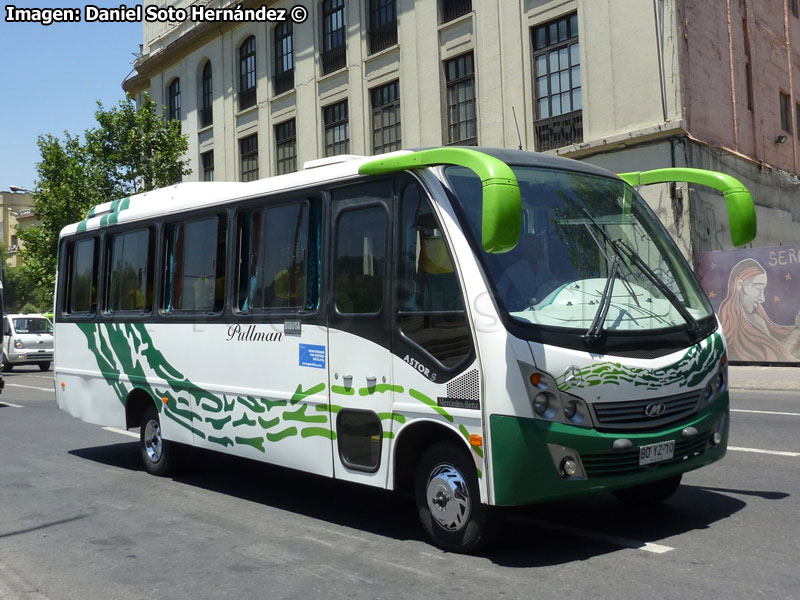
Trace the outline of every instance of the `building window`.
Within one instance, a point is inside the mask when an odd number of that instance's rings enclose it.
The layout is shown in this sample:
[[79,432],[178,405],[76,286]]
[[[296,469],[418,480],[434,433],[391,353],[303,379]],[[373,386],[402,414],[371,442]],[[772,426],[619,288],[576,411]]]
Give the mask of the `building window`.
[[180,78],[175,78],[170,84],[168,88],[168,116],[170,120],[176,120],[180,121],[181,117]]
[[276,152],[276,168],[277,174],[283,174],[296,171],[296,141],[295,120],[292,119],[275,126]]
[[581,75],[577,14],[573,14],[532,29],[534,53],[534,71],[536,150],[543,151],[583,141],[582,118],[582,98]]
[[796,103],[796,111],[795,116],[796,122],[796,126],[797,136],[799,140],[800,138],[800,103]]
[[211,62],[207,61],[202,71],[201,86],[200,119],[200,124],[201,128],[212,125],[213,121],[213,104],[212,81],[212,71]]
[[447,86],[448,145],[477,145],[477,127],[474,62],[472,53],[468,53],[445,62],[445,74]]
[[203,173],[203,181],[214,181],[214,154],[213,149],[212,151],[208,151],[201,154],[201,158]]
[[396,44],[397,44],[397,17],[396,0],[369,0],[369,30],[368,35],[369,53],[373,54]]
[[399,83],[397,80],[386,85],[370,90],[372,115],[372,139],[373,153],[377,154],[401,149],[400,109],[399,90]]
[[240,160],[240,167],[241,181],[246,182],[253,181],[258,179],[258,143],[257,134],[252,135],[239,140]]
[[277,25],[274,30],[275,56],[275,73],[273,77],[274,94],[278,95],[294,88],[294,64],[293,41],[293,31],[291,21],[286,21]]
[[791,131],[790,96],[783,92],[780,92],[780,109],[781,127],[784,131],[789,132]]
[[342,68],[346,65],[346,26],[344,0],[324,0],[322,4],[323,10],[323,32],[321,61],[323,74],[329,73]]
[[442,23],[448,22],[468,13],[472,10],[472,0],[440,0],[440,19]]
[[340,102],[323,108],[323,112],[325,132],[325,157],[332,156],[349,152],[349,131],[348,108],[347,99]]
[[239,110],[243,110],[256,104],[256,62],[255,37],[250,35],[242,44],[239,49]]
[[798,0],[789,0],[789,4],[792,14],[796,17],[800,16],[800,13],[799,4]]

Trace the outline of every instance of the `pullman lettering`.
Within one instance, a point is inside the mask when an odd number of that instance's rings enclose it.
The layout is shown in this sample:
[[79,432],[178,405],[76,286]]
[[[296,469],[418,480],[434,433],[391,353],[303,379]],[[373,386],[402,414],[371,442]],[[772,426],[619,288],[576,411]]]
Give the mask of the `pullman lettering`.
[[249,325],[244,331],[239,324],[229,326],[227,333],[227,341],[231,341],[235,339],[236,341],[257,342],[277,342],[282,341],[283,333],[274,331],[258,331],[256,325]]

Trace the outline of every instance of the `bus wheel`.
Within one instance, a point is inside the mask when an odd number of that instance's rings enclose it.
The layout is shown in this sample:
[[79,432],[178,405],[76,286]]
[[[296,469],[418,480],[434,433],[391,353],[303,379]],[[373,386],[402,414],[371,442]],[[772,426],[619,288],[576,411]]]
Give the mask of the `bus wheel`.
[[174,451],[171,442],[162,439],[159,416],[155,406],[149,406],[144,412],[140,432],[140,439],[141,453],[145,468],[149,473],[159,476],[166,476],[171,472]]
[[460,449],[449,443],[438,443],[427,449],[418,462],[415,485],[415,496],[418,513],[424,529],[435,545],[445,550],[464,553],[475,551],[487,542],[490,523],[488,507],[480,502],[476,467],[470,457]]
[[677,491],[682,479],[680,474],[669,478],[630,488],[617,490],[612,493],[622,502],[629,505],[650,505],[659,503],[665,501]]

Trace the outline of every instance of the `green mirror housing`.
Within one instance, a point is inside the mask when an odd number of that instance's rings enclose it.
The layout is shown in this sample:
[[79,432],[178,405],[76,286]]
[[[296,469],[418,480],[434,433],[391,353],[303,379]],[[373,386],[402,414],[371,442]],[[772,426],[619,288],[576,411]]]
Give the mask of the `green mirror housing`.
[[755,209],[752,196],[746,187],[734,177],[723,173],[707,170],[688,168],[666,168],[642,172],[623,173],[618,176],[631,186],[648,185],[660,183],[685,182],[711,187],[722,192],[726,202],[732,242],[734,246],[741,246],[753,240],[757,232]]
[[485,251],[492,253],[503,253],[512,250],[517,244],[521,230],[522,210],[519,186],[516,178],[510,167],[500,160],[479,151],[462,148],[436,148],[372,160],[359,166],[359,173],[366,175],[377,175],[438,165],[456,165],[465,167],[475,172],[482,182],[482,246]]

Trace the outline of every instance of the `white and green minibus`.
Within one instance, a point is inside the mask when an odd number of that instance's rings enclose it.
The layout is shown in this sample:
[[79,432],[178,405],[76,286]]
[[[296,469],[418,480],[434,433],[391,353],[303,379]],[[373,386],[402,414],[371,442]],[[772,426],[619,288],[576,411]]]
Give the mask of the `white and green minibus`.
[[734,244],[746,243],[756,235],[752,197],[738,181],[724,174],[690,169],[669,169],[616,175],[594,166],[548,155],[500,149],[438,148],[368,157],[341,156],[308,163],[303,171],[248,183],[185,183],[96,206],[83,221],[63,228],[60,241],[55,314],[55,376],[57,405],[75,417],[104,426],[139,429],[145,469],[158,476],[170,473],[185,446],[205,448],[381,488],[413,492],[424,529],[436,545],[454,551],[473,551],[489,538],[496,507],[515,506],[610,491],[631,502],[662,501],[678,487],[682,474],[720,459],[726,452],[729,407],[725,345],[718,321],[687,261],[633,186],[685,180],[719,189],[726,200]]

